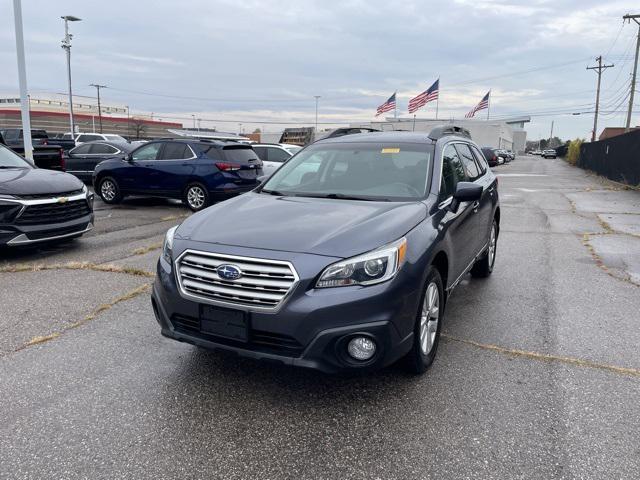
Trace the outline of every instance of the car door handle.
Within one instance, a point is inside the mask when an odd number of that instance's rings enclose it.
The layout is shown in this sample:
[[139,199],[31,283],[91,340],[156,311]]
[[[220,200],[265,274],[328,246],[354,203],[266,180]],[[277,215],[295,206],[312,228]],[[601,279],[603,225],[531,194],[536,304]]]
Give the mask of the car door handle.
[[472,205],[473,211],[476,212],[478,211],[480,204],[480,202],[479,201],[475,201]]

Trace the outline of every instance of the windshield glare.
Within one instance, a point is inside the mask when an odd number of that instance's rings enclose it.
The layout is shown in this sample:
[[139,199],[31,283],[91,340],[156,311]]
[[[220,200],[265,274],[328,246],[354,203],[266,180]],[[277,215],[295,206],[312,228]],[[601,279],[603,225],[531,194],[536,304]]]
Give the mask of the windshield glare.
[[420,199],[425,196],[433,149],[432,145],[418,144],[397,144],[345,143],[343,144],[321,144],[308,147],[283,165],[264,185],[264,191],[276,191],[282,195],[317,196],[335,195],[361,197],[373,200],[403,201]]
[[7,148],[0,145],[0,168],[32,168],[23,158],[18,155]]

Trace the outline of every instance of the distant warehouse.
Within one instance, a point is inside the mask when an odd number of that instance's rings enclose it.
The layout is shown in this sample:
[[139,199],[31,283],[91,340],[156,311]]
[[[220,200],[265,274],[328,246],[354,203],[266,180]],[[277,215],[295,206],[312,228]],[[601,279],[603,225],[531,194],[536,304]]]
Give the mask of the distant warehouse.
[[[179,129],[183,127],[181,123],[163,121],[159,119],[154,119],[152,115],[131,115],[127,106],[101,104],[103,133],[118,134],[129,139],[141,139],[172,136],[167,129]],[[68,133],[70,128],[69,123],[69,104],[66,96],[61,94],[44,94],[36,96],[31,96],[29,104],[32,129],[45,129],[49,134]],[[74,96],[74,118],[76,126],[79,132],[93,132],[98,131],[99,125],[98,109],[94,98]],[[20,98],[16,96],[0,96],[0,129],[9,128],[21,128]]]
[[473,140],[479,145],[509,150],[519,153],[524,153],[526,142],[526,132],[524,128],[525,123],[530,122],[530,116],[523,116],[505,119],[495,120],[464,119],[456,120],[415,119],[411,118],[388,118],[384,120],[352,124],[351,127],[362,127],[385,131],[394,130],[400,130],[424,132],[430,132],[434,126],[452,123],[463,127],[470,131]]

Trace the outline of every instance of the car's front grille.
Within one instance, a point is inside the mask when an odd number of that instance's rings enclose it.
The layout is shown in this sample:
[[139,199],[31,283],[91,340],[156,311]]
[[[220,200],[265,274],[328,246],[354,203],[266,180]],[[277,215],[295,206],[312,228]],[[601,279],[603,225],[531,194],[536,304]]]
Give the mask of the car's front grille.
[[58,223],[73,220],[82,217],[92,212],[86,200],[77,200],[64,203],[52,203],[29,205],[16,220],[16,224],[27,225],[34,225]]
[[303,352],[304,348],[296,339],[287,335],[251,329],[249,330],[249,342],[243,342],[202,332],[200,328],[200,320],[197,318],[178,314],[174,314],[171,318],[172,325],[177,331],[200,338],[224,345],[234,346],[254,351],[258,351],[294,357],[299,355]]
[[15,196],[21,199],[43,199],[52,198],[53,196],[58,197],[64,196],[69,197],[77,195],[83,193],[83,189],[78,189],[71,191],[63,192],[52,194],[53,193],[35,194],[21,194]]
[[[182,255],[178,262],[178,276],[183,294],[201,299],[264,309],[276,309],[297,282],[298,277],[292,265],[287,262],[263,259],[196,252],[189,250]],[[241,272],[240,277],[234,280],[227,280],[218,275],[217,268],[223,265],[231,265],[237,267]]]

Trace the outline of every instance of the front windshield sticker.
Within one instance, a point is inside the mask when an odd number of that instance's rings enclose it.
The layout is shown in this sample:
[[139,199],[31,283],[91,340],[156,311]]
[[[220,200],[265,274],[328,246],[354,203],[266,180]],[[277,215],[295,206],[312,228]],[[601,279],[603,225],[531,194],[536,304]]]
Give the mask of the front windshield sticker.
[[381,153],[385,154],[389,154],[400,153],[400,148],[383,148],[381,151]]

